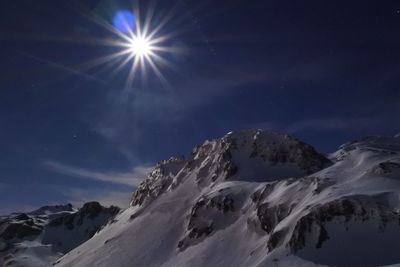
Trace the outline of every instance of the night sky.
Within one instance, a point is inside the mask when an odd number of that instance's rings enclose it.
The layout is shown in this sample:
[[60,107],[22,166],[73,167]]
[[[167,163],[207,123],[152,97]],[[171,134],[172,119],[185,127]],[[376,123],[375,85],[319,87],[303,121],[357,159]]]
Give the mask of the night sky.
[[105,203],[127,204],[131,192],[151,165],[172,155],[187,155],[195,145],[205,140],[222,136],[229,131],[254,128],[272,129],[289,133],[309,143],[324,153],[332,152],[342,143],[368,135],[394,135],[400,131],[400,1],[370,1],[278,0],[221,0],[215,1],[177,0],[143,1],[138,4],[142,19],[152,9],[155,17],[149,28],[155,28],[165,17],[171,17],[158,34],[172,36],[164,44],[177,52],[161,54],[168,64],[159,66],[165,81],[149,68],[145,79],[139,78],[127,85],[129,66],[118,69],[112,62],[90,67],[92,61],[118,51],[118,47],[102,45],[100,40],[115,40],[117,36],[98,23],[99,18],[110,26],[119,12],[132,9],[132,1],[90,0],[1,0],[0,8],[0,213],[31,209],[46,204],[71,202],[76,203],[95,199]]

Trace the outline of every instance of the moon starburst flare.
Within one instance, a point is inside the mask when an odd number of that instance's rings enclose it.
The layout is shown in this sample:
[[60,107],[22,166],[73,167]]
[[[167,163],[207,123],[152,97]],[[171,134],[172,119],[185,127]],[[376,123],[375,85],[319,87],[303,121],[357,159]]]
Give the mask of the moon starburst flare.
[[132,85],[134,79],[139,68],[143,78],[147,72],[146,68],[150,67],[162,82],[166,82],[166,80],[162,74],[158,65],[166,63],[166,60],[161,55],[162,52],[170,52],[167,47],[163,47],[162,44],[167,38],[167,36],[162,36],[156,37],[157,33],[157,30],[150,32],[149,29],[150,21],[148,20],[142,25],[138,19],[138,17],[131,15],[135,22],[125,21],[124,26],[127,31],[124,35],[121,41],[117,42],[117,46],[122,47],[122,54],[127,58],[122,63],[121,67],[131,62],[131,67],[127,81],[128,86]]
[[155,74],[164,85],[169,85],[161,71],[161,66],[171,67],[171,63],[167,61],[164,57],[166,53],[178,53],[180,50],[165,44],[171,37],[176,36],[176,33],[164,34],[161,33],[164,27],[172,17],[171,15],[164,18],[152,30],[150,25],[154,25],[151,22],[154,10],[149,11],[143,23],[140,20],[139,9],[134,12],[124,10],[117,13],[114,18],[112,25],[100,17],[91,17],[92,20],[115,35],[114,41],[107,40],[102,44],[114,46],[118,51],[93,60],[85,64],[83,68],[90,69],[105,64],[113,68],[111,75],[116,74],[127,66],[131,66],[129,72],[126,82],[126,87],[131,87],[139,73],[142,79],[147,79],[148,68]]

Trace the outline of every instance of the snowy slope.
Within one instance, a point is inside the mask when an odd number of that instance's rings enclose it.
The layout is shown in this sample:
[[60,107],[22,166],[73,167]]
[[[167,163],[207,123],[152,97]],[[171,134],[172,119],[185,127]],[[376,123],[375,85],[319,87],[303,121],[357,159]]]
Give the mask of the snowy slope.
[[371,137],[344,145],[330,157],[330,161],[302,142],[289,136],[272,132],[249,131],[231,133],[219,140],[207,141],[201,146],[195,148],[188,159],[174,158],[159,163],[149,177],[133,195],[132,207],[117,216],[114,222],[108,225],[91,239],[57,261],[57,266],[213,266],[314,266],[318,265],[339,266],[374,266],[400,263],[400,214],[400,140],[396,138]]
[[92,238],[58,260],[55,266],[62,267],[114,266],[118,267],[147,266],[370,266],[392,265],[400,263],[400,138],[370,137],[344,145],[327,159],[308,145],[288,135],[258,130],[230,133],[218,140],[207,141],[202,145],[195,148],[187,159],[176,157],[160,162],[132,196],[131,207],[118,215]]
[[46,206],[34,211],[27,213],[18,213],[7,216],[0,219],[0,266],[37,267],[47,267],[64,254],[87,240],[111,218],[119,212],[119,209],[115,207],[105,208],[96,202],[88,202],[81,208],[77,210],[73,209],[72,204],[51,206]]

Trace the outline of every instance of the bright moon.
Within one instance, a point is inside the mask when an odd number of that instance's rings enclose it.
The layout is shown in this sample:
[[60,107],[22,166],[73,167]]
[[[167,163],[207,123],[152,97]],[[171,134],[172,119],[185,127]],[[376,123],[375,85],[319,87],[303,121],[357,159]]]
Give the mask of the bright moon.
[[121,65],[130,64],[130,71],[128,77],[127,84],[130,85],[138,72],[139,71],[142,76],[147,74],[146,68],[151,68],[158,78],[166,85],[166,80],[159,67],[160,65],[165,66],[170,66],[169,62],[161,56],[165,53],[172,53],[177,51],[169,47],[164,46],[163,43],[173,35],[160,34],[165,22],[164,22],[152,29],[151,28],[151,16],[146,18],[143,24],[139,19],[139,16],[136,16],[132,13],[124,11],[115,23],[116,34],[122,39],[114,44],[121,47],[123,49],[118,53],[118,57],[126,57]]
[[148,39],[144,37],[139,36],[137,37],[133,37],[130,42],[130,49],[133,55],[136,56],[143,57],[147,57],[151,55],[153,51],[152,52],[153,48],[151,45],[151,41]]
[[[113,26],[100,18],[94,17],[93,21],[114,34],[119,39],[109,40],[103,40],[103,44],[112,46],[118,49],[116,52],[95,59],[85,64],[87,69],[95,67],[104,64],[109,64],[114,66],[113,75],[121,70],[126,66],[130,67],[126,82],[126,87],[130,88],[139,73],[142,79],[147,79],[148,71],[146,70],[151,70],[159,79],[164,85],[168,86],[168,83],[163,74],[161,67],[172,67],[172,64],[163,56],[168,53],[178,53],[180,50],[170,45],[166,45],[167,41],[176,36],[176,32],[165,33],[165,26],[171,18],[170,16],[165,17],[157,24],[152,23],[154,10],[150,10],[142,20],[131,11],[124,10],[117,13],[113,20]],[[136,12],[139,14],[139,8]]]

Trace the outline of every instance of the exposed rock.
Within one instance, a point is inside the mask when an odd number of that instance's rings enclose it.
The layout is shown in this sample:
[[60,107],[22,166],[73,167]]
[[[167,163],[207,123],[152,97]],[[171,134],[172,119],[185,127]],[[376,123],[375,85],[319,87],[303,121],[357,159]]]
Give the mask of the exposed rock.
[[22,213],[18,215],[13,218],[13,219],[21,221],[28,220],[31,218],[27,215],[28,214]]
[[137,190],[133,193],[131,202],[131,206],[138,206],[142,205],[145,199],[154,199],[162,193],[171,185],[173,181],[173,177],[187,164],[183,157],[171,157],[170,159],[163,161],[159,162],[156,166],[154,170],[148,174],[148,178],[140,184]]
[[[373,170],[373,172],[379,175],[382,175],[389,174],[395,171],[399,171],[400,174],[400,162],[388,161],[386,161],[378,164]],[[399,160],[400,161],[400,157]]]
[[273,183],[268,183],[260,190],[258,190],[251,195],[251,198],[253,202],[258,203],[262,200],[264,200],[274,189],[274,187],[277,182],[271,182]]
[[117,207],[111,206],[108,208],[102,206],[97,202],[88,202],[83,205],[76,213],[67,214],[54,219],[49,222],[49,226],[54,227],[64,225],[67,229],[72,230],[77,225],[82,225],[84,217],[85,218],[93,219],[103,213],[108,215],[107,217],[111,218],[115,216],[121,210]]
[[228,134],[223,138],[232,145],[228,146],[231,150],[240,149],[243,147],[251,147],[249,158],[254,158],[258,157],[275,165],[282,163],[293,163],[297,165],[308,174],[318,171],[330,165],[331,161],[319,153],[311,146],[289,135],[270,131],[255,130],[253,131],[247,131]]
[[371,218],[378,218],[381,223],[381,229],[384,228],[387,221],[392,220],[398,221],[400,219],[400,215],[396,212],[385,206],[375,204],[380,202],[374,197],[359,196],[359,197],[346,198],[338,199],[316,207],[312,208],[308,214],[300,219],[297,223],[289,243],[291,250],[295,252],[304,247],[307,241],[306,236],[311,234],[314,231],[318,231],[318,239],[315,245],[317,248],[321,248],[324,242],[329,239],[329,234],[325,226],[326,223],[331,222],[335,219],[344,219],[344,222],[348,222],[351,220],[365,221]]
[[277,224],[290,214],[290,209],[284,204],[282,204],[278,206],[269,207],[269,203],[264,203],[266,204],[259,205],[257,209],[257,215],[260,221],[262,229],[268,233],[271,233]]
[[283,244],[284,238],[286,236],[287,232],[286,230],[280,230],[272,233],[268,241],[268,242],[267,246],[269,251],[275,250],[274,249],[282,244]]
[[42,227],[38,225],[30,225],[26,223],[20,223],[8,222],[10,223],[5,223],[5,225],[1,225],[0,238],[4,239],[5,240],[10,240],[16,238],[21,239],[26,237],[39,235],[41,233]]
[[[225,216],[232,214],[238,210],[235,207],[235,199],[239,199],[230,191],[236,191],[232,188],[225,188],[227,189],[222,189],[208,196],[204,196],[197,201],[193,206],[188,217],[187,227],[184,235],[178,243],[178,247],[181,251],[191,246],[200,242],[209,235],[216,231],[225,227],[231,223],[229,219]],[[239,207],[241,203],[236,203]]]

